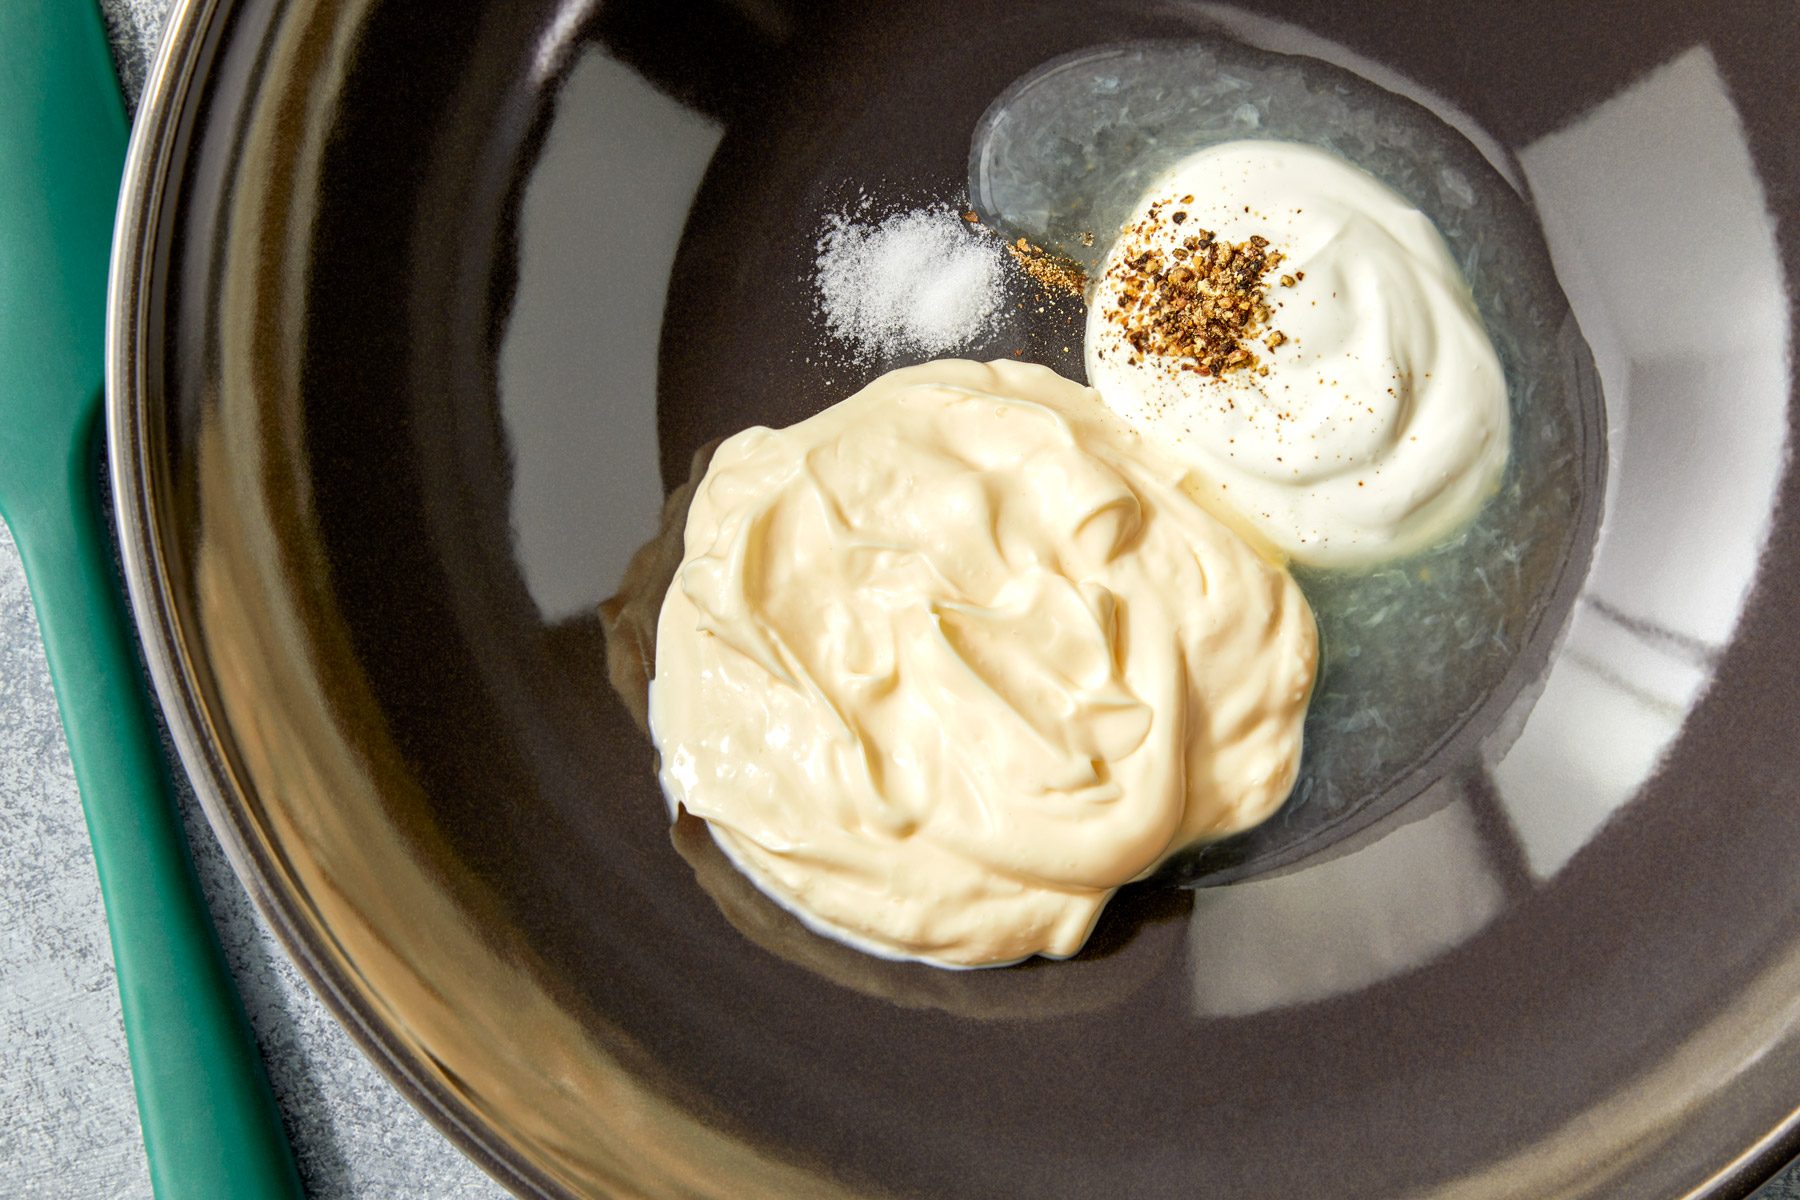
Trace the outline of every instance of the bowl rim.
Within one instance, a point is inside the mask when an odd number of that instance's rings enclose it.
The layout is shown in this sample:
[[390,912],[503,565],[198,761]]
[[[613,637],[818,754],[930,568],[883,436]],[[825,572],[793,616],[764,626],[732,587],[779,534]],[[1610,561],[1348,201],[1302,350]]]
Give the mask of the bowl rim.
[[279,876],[250,833],[246,799],[209,734],[213,724],[187,665],[189,654],[175,616],[150,496],[146,311],[156,302],[157,235],[173,180],[182,118],[201,74],[209,37],[216,32],[235,0],[173,0],[133,121],[114,226],[106,325],[104,430],[122,572],[145,663],[176,754],[232,870],[301,976],[366,1057],[440,1133],[510,1192],[548,1200],[577,1200],[575,1195],[483,1125],[392,1032],[363,998],[295,898],[273,883]]

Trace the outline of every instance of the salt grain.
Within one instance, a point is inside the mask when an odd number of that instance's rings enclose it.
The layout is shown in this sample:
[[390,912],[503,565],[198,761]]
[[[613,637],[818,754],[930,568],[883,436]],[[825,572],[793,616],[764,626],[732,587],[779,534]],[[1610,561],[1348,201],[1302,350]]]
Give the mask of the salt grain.
[[819,309],[829,333],[863,356],[886,359],[904,356],[938,356],[970,345],[991,331],[1002,304],[1005,280],[1000,240],[970,224],[953,207],[936,206],[904,211],[874,221],[865,203],[862,209],[829,217],[817,241],[814,280]]

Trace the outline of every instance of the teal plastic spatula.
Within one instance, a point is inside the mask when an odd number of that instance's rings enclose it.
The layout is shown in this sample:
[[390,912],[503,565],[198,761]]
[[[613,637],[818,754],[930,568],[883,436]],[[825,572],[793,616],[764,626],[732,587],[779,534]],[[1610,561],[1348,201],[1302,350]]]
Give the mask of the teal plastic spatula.
[[140,1116],[156,1195],[163,1200],[282,1200],[302,1193],[263,1069],[195,878],[140,677],[132,631],[117,585],[95,476],[100,423],[108,254],[126,138],[122,106],[95,0],[0,0],[0,512],[13,530],[35,602],[104,893]]

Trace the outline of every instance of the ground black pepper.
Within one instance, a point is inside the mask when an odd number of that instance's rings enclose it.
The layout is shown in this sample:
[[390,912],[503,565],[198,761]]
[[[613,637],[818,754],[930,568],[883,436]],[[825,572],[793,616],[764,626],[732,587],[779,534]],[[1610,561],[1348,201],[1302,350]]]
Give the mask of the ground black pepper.
[[[1189,219],[1186,210],[1164,217],[1167,201],[1153,204],[1144,218],[1124,232],[1125,243],[1107,273],[1116,281],[1118,298],[1102,316],[1120,328],[1136,364],[1149,355],[1178,361],[1178,369],[1216,378],[1241,369],[1267,375],[1255,346],[1271,352],[1288,341],[1282,331],[1270,328],[1269,275],[1284,259],[1260,234],[1236,243],[1218,240],[1210,230],[1194,229],[1173,246],[1160,246],[1158,234]],[[1279,277],[1282,286],[1291,288],[1299,275]]]

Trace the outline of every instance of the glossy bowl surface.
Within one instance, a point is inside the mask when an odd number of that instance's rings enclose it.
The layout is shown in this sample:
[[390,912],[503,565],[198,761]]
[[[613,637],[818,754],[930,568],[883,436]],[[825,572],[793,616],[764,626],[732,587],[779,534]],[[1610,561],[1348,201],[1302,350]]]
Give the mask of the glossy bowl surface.
[[[139,123],[115,252],[109,429],[127,573],[153,672],[187,766],[240,872],[302,965],[373,1056],[458,1143],[523,1196],[1743,1196],[1800,1145],[1800,486],[1790,470],[1800,142],[1792,132],[1800,26],[1771,5],[1440,3],[854,3],[505,0],[191,0],[179,6]],[[1102,43],[1204,34],[1334,61],[1451,119],[1534,207],[1606,391],[1606,511],[1566,636],[1516,717],[1421,797],[1315,859],[1227,887],[1124,894],[1079,959],[968,975],[872,961],[812,937],[747,891],[690,826],[669,828],[632,696],[632,657],[598,617],[700,447],[751,422],[789,422],[848,392],[873,366],[801,369],[818,332],[804,283],[820,215],[867,185],[924,201],[962,189],[968,134],[994,95],[1044,60]]]

